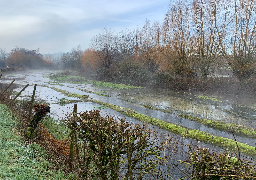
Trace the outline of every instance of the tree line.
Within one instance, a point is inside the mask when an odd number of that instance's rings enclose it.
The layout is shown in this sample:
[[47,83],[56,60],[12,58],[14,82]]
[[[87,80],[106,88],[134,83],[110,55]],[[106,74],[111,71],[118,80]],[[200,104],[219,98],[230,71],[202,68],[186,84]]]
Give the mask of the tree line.
[[35,50],[31,50],[19,47],[14,47],[16,48],[12,49],[10,53],[7,53],[4,49],[0,49],[0,68],[4,68],[8,67],[26,69],[26,68],[33,69],[44,68],[48,68],[52,66],[52,61],[50,56],[46,56],[44,57],[39,51],[39,49]]
[[194,0],[193,2],[188,0],[179,0],[179,1],[169,5],[169,9],[162,24],[158,22],[151,23],[148,19],[142,28],[134,30],[127,30],[117,33],[110,30],[106,29],[91,40],[91,48],[81,52],[81,65],[89,71],[93,70],[97,70],[99,77],[107,80],[114,81],[118,76],[119,81],[123,79],[129,80],[134,79],[138,81],[143,82],[150,77],[159,74],[163,77],[167,77],[175,79],[196,79],[200,78],[205,79],[212,73],[219,69],[230,69],[234,76],[241,81],[247,80],[255,75],[256,60],[255,56],[256,50],[256,8],[254,0]]
[[[115,32],[110,29],[104,29],[103,32],[97,35],[91,39],[90,48],[83,51],[79,46],[66,53],[61,55],[58,67],[66,69],[80,70],[88,75],[95,75],[95,78],[102,80],[139,85],[171,83],[178,82],[184,83],[199,79],[205,80],[210,78],[208,76],[221,69],[225,69],[231,72],[238,79],[242,82],[255,76],[256,64],[256,7],[255,0],[178,0],[169,4],[169,8],[162,23],[156,22],[152,23],[147,19],[143,27],[131,30],[127,29],[120,32]],[[8,57],[2,55],[3,51],[0,51],[0,64],[20,66],[35,66],[30,64],[52,66],[52,58],[50,55],[42,57],[38,50],[27,50],[23,48],[14,48],[11,52]]]

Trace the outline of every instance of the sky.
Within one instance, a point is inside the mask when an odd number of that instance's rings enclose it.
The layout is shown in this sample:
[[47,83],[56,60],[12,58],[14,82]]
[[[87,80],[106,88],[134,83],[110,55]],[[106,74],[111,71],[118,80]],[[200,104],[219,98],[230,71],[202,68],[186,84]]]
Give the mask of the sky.
[[170,0],[0,0],[0,48],[5,49],[6,52],[10,52],[12,48],[19,47],[30,49],[39,49],[41,54],[67,52],[80,45],[82,50],[89,48],[90,40],[96,35],[103,32],[104,28],[110,29],[115,32],[119,32],[126,29],[132,29],[141,28],[145,23],[146,19],[153,23],[157,21],[162,23],[165,15],[167,13]]

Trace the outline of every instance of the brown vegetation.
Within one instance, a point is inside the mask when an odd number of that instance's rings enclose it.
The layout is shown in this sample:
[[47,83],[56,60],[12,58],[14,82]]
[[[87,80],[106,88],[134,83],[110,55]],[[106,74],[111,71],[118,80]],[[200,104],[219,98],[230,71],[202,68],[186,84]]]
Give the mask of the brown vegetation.
[[48,60],[44,60],[42,55],[39,53],[39,49],[37,50],[28,50],[24,48],[17,48],[19,47],[12,49],[11,53],[10,54],[7,59],[4,60],[6,66],[18,68],[22,67],[25,68],[40,68],[49,66],[52,63]]
[[[256,60],[255,53],[255,31],[256,25],[254,20],[256,16],[255,10],[256,6],[254,0],[242,0],[238,2],[234,0],[220,1],[195,0],[192,2],[183,0],[176,3],[170,4],[169,9],[162,24],[158,23],[151,23],[148,19],[142,29],[128,30],[117,33],[105,29],[102,33],[94,37],[91,42],[91,49],[84,50],[81,60],[83,67],[91,70],[97,73],[97,78],[104,80],[131,84],[150,85],[160,81],[167,85],[166,87],[172,86],[172,83],[177,81],[184,85],[189,82],[205,81],[218,70],[225,69],[232,74],[242,82],[254,77]],[[178,85],[178,89],[190,89]],[[159,76],[164,78],[159,80]],[[213,77],[211,81],[215,81]]]

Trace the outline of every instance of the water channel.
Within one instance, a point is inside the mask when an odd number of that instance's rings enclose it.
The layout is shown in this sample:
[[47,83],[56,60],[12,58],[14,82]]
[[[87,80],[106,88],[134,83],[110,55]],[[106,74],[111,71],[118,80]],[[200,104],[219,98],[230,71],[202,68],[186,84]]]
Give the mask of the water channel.
[[[199,94],[181,93],[164,90],[159,90],[155,91],[148,89],[115,90],[110,88],[95,87],[91,84],[79,84],[65,83],[57,84],[49,83],[51,80],[46,76],[58,71],[31,71],[26,72],[8,73],[3,75],[0,79],[0,83],[9,83],[15,78],[15,83],[21,85],[21,86],[14,91],[20,91],[27,83],[30,86],[23,92],[19,98],[31,98],[34,86],[32,85],[37,84],[36,95],[36,100],[43,100],[50,104],[51,110],[50,116],[58,121],[66,117],[66,114],[71,113],[73,109],[73,104],[60,105],[60,99],[79,100],[78,98],[72,97],[68,97],[61,93],[50,88],[53,87],[82,95],[89,95],[89,98],[119,106],[132,109],[138,112],[149,116],[192,129],[195,129],[209,133],[213,135],[227,138],[234,139],[233,134],[231,133],[210,128],[197,122],[186,119],[179,116],[180,112],[198,117],[239,124],[256,129],[256,112],[253,103],[246,107],[239,104],[232,103],[227,100],[223,101],[211,101],[198,98]],[[115,115],[128,121],[135,123],[140,123],[138,120],[124,115],[116,111],[93,102],[77,102],[78,106],[78,112],[88,111],[95,109],[100,109],[102,115]],[[168,133],[177,138],[184,144],[192,143],[196,145],[199,143],[196,140],[186,139],[162,129],[149,125],[150,127],[155,129],[162,136]],[[255,139],[237,136],[236,137],[237,141],[255,147]],[[146,108],[145,105],[149,105],[156,108],[169,111],[170,113],[163,112],[158,110]],[[209,144],[200,143],[200,146],[204,146],[216,149],[222,149]],[[108,96],[101,96],[94,93],[97,92],[103,92]],[[187,147],[181,145],[179,151],[186,151]]]

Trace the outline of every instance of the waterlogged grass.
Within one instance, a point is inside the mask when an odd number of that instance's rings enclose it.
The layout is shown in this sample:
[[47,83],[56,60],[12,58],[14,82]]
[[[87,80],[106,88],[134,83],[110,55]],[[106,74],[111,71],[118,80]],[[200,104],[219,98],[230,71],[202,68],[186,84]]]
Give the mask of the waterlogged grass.
[[67,104],[80,102],[83,100],[71,100],[63,98],[61,99],[59,99],[59,103],[62,107],[63,106]]
[[[236,134],[234,135],[244,136],[242,137],[256,138],[256,130],[252,128],[247,127],[237,124],[229,123],[225,123],[225,122],[208,119],[201,118],[185,114],[180,114],[179,116],[190,120],[198,122],[212,128],[228,132]],[[156,110],[167,113],[172,113],[172,111],[161,109],[155,107],[150,105],[143,105],[142,103],[142,106],[147,107],[145,108]]]
[[109,82],[95,81],[91,81],[95,87],[106,87],[114,89],[131,89],[138,88],[142,88],[144,87],[137,86],[133,86],[122,84],[117,84]]
[[8,109],[5,105],[0,104],[0,150],[1,148],[0,155],[0,179],[22,179],[26,180],[57,179],[72,179],[72,176],[65,176],[63,172],[61,171],[56,172],[51,170],[52,166],[46,159],[46,154],[43,148],[34,143],[25,146],[20,136],[16,135],[14,129],[17,123],[14,120],[12,115]]
[[[98,108],[102,109],[108,106],[122,113],[135,118],[149,123],[154,124],[160,127],[168,130],[177,134],[179,134],[184,137],[193,138],[198,139],[196,140],[207,142],[208,138],[210,143],[214,143],[219,146],[224,147],[231,149],[236,148],[236,144],[232,140],[230,143],[230,139],[224,138],[220,139],[216,139],[220,137],[211,136],[210,134],[195,130],[188,129],[183,127],[179,126],[169,123],[164,122],[164,121],[141,114],[133,110],[127,108],[123,108],[119,106],[115,106],[111,104],[93,100],[90,101],[96,102],[103,105]],[[49,120],[48,127],[50,126],[51,130],[47,128],[50,133],[57,139],[62,139],[66,137],[63,137],[64,133],[60,133],[65,131],[65,129],[58,129],[57,125],[53,128],[51,120]],[[238,143],[241,152],[243,152],[244,148],[246,151],[248,148],[247,146],[243,147],[244,144],[240,143]],[[75,94],[71,93],[71,97],[80,97],[79,94]],[[145,105],[145,107],[147,107],[151,109],[155,109],[155,108],[149,105]],[[67,93],[70,97],[70,93],[66,91],[65,91],[62,93]],[[60,135],[60,137],[58,137],[54,134]],[[45,127],[48,124],[44,124]],[[252,150],[254,150],[253,147]],[[46,122],[45,120],[44,123]],[[220,145],[217,144],[219,143]]]
[[252,128],[247,127],[237,124],[227,123],[220,121],[213,120],[200,118],[189,115],[184,114],[180,114],[179,116],[190,120],[198,122],[212,128],[217,129],[224,131],[233,133],[240,136],[248,137],[252,138],[256,138],[256,130]]
[[247,113],[250,112],[255,112],[255,109],[253,109],[248,107],[240,106],[235,107],[238,109],[234,111],[235,110],[228,110],[223,108],[217,107],[215,108],[218,109],[224,112],[232,115],[236,117],[240,117],[246,119],[254,120],[255,119],[254,114]]
[[81,81],[79,82],[83,81],[81,82],[85,81],[85,78],[80,76],[63,75],[58,74],[50,76],[47,77],[54,80],[54,81],[65,82],[69,81],[74,82]]
[[[84,99],[88,99],[89,96],[87,95],[82,95],[74,93],[71,93],[65,90],[63,90],[53,87],[47,87],[49,88],[50,88],[56,91],[60,92],[65,95],[69,97],[73,97],[80,98],[86,100]],[[48,86],[44,86],[46,87]]]
[[61,73],[57,73],[59,74],[52,75],[47,77],[55,81],[60,82],[67,82],[75,84],[77,83],[82,84],[92,84],[96,87],[106,87],[114,89],[131,89],[138,88],[142,88],[144,87],[136,86],[131,86],[123,84],[117,84],[109,82],[96,81],[88,80],[88,81],[83,77],[79,76],[65,75]]
[[211,135],[211,134],[197,130],[193,130],[174,124],[158,119],[142,114],[139,113],[131,109],[125,108],[120,107],[120,106],[110,104],[95,100],[90,100],[92,101],[115,110],[130,117],[152,124],[176,134],[181,135],[182,137],[195,139],[206,143],[211,143],[229,150],[237,150],[237,145],[239,148],[240,152],[251,156],[256,157],[256,151],[255,147],[250,146],[230,139]]
[[222,101],[218,99],[213,97],[203,96],[199,95],[198,97],[197,95],[197,98],[202,99],[209,100],[217,102],[222,102]]
[[[190,138],[207,143],[211,143],[213,144],[231,151],[233,150],[237,150],[237,145],[239,149],[241,153],[249,155],[253,157],[256,157],[256,151],[255,147],[250,146],[239,142],[237,142],[231,139],[215,136],[205,132],[197,130],[194,130],[174,124],[158,119],[142,114],[139,113],[131,109],[122,107],[108,103],[106,103],[93,99],[86,99],[86,101],[89,101],[94,102],[103,106],[108,107],[121,113],[130,117],[155,125],[159,127],[167,130],[171,132],[179,135],[186,138]],[[72,94],[72,97],[80,97],[83,95],[76,94],[70,93],[66,91],[59,89],[51,87],[49,87],[68,96]]]
[[15,96],[19,94],[19,92],[15,91],[14,92],[13,90],[12,95],[16,95]]
[[95,92],[84,89],[80,88],[76,88],[79,90],[84,92],[96,94],[96,95],[101,96],[109,97],[110,96],[106,94],[106,91],[101,91]]
[[168,110],[164,109],[160,109],[150,105],[144,104],[139,104],[145,107],[146,108],[160,111],[166,113],[172,113],[173,111]]
[[51,85],[55,85],[64,86],[64,85],[58,82],[54,81],[48,81],[50,82],[46,82]]

